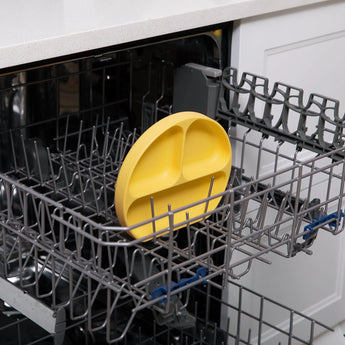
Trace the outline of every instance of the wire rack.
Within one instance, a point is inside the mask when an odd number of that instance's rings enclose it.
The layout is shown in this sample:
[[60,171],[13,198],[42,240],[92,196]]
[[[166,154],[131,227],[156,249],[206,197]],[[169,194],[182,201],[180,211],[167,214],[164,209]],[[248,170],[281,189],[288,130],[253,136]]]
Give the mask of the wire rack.
[[[120,227],[114,208],[114,185],[124,157],[137,138],[137,132],[130,129],[126,119],[99,116],[91,125],[81,114],[60,117],[30,126],[31,133],[43,125],[55,129],[53,145],[46,147],[37,139],[23,136],[23,127],[2,133],[2,142],[9,143],[11,168],[0,174],[1,274],[4,279],[56,312],[65,311],[67,324],[80,326],[87,337],[96,338],[100,333],[107,343],[129,343],[139,315],[149,310],[154,317],[154,334],[140,340],[143,345],[153,340],[159,343],[159,336],[172,337],[171,329],[181,329],[174,344],[203,344],[207,343],[242,344],[252,344],[260,337],[263,327],[271,327],[285,339],[280,343],[312,343],[315,325],[324,326],[310,319],[310,337],[303,341],[295,334],[292,326],[295,312],[281,305],[291,313],[291,324],[287,330],[283,330],[264,319],[263,313],[254,316],[242,310],[241,299],[237,307],[220,300],[228,318],[232,309],[238,314],[235,330],[231,321],[222,326],[205,317],[205,325],[199,328],[192,289],[203,290],[207,300],[206,309],[214,295],[210,289],[221,291],[229,287],[228,277],[239,278],[249,272],[255,259],[269,264],[264,254],[271,252],[289,258],[300,252],[311,253],[310,248],[320,229],[336,234],[344,229],[342,205],[344,197],[345,164],[343,148],[338,144],[341,137],[337,119],[328,122],[336,127],[329,132],[339,138],[326,145],[319,132],[306,136],[299,132],[287,130],[286,97],[277,101],[270,95],[257,93],[257,87],[268,87],[266,81],[246,74],[238,85],[235,70],[225,70],[218,119],[226,124],[232,145],[242,154],[235,159],[228,187],[223,193],[213,195],[211,178],[208,196],[176,210],[167,205],[167,213],[155,215],[155,204],[153,198],[147,220],[129,227]],[[273,117],[266,108],[263,119],[255,116],[256,98],[270,104],[283,104],[282,114],[276,125],[266,122]],[[128,235],[129,231],[142,226],[152,227],[152,234],[135,240]],[[253,328],[242,338],[242,317],[252,318],[260,326]],[[204,213],[190,220],[188,208],[203,205]],[[303,108],[300,103],[292,108],[301,112],[304,123],[309,105]],[[168,219],[169,228],[158,229],[156,225],[163,218]],[[207,210],[211,199],[220,200],[216,210]],[[263,303],[273,302],[253,292],[245,290]],[[62,327],[60,335],[54,339],[62,339],[67,327]],[[240,94],[249,95],[248,101],[240,101]],[[185,219],[176,223],[174,219],[181,215]],[[244,291],[241,287],[231,282],[232,287]],[[194,333],[190,334],[185,328],[194,328]],[[251,83],[249,89],[245,81],[250,79]]]
[[[234,344],[259,344],[264,333],[268,330],[279,335],[278,339],[275,344],[311,344],[318,329],[327,330],[332,330],[326,326],[294,310],[242,286],[232,281],[228,281],[228,289],[232,290],[237,298],[236,302],[230,300],[226,302],[215,297],[213,289],[219,289],[219,287],[212,284],[205,286],[199,286],[191,289],[192,294],[196,296],[192,301],[190,311],[195,320],[193,328],[176,328],[160,326],[155,319],[151,320],[152,316],[145,314],[148,321],[143,322],[144,318],[136,318],[130,327],[120,343],[132,345],[163,344],[179,345]],[[1,334],[7,334],[3,339],[5,345],[20,343],[24,345],[39,344],[51,344],[51,335],[38,327],[30,320],[15,312],[9,307],[3,309],[5,321],[0,329]],[[87,323],[81,322],[66,328],[65,344],[71,344],[81,340],[83,344],[98,344],[99,339],[103,344],[104,333],[93,334],[87,331]],[[289,315],[290,322],[288,326],[277,325],[275,321],[263,316],[265,308],[277,308]],[[222,307],[223,321],[221,325],[213,321],[209,314],[213,303],[221,303]],[[301,321],[301,319],[307,323],[309,332],[298,332],[294,327],[295,321]],[[251,298],[259,307],[257,313],[251,312],[242,301]],[[77,325],[81,331],[77,334],[74,330]],[[119,317],[118,322],[121,327],[121,321]],[[119,332],[115,328],[114,333]],[[32,330],[26,333],[28,329]]]

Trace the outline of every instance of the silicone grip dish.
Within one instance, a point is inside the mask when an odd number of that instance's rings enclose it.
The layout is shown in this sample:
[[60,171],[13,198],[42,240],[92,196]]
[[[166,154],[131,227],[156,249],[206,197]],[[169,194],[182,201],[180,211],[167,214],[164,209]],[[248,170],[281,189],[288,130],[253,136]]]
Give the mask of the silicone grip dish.
[[[210,195],[214,195],[225,190],[230,175],[232,155],[230,142],[227,134],[217,122],[204,115],[193,112],[181,112],[166,117],[154,124],[142,134],[129,151],[121,167],[115,188],[115,204],[117,216],[122,226],[129,226],[153,218],[151,197],[153,199],[154,217],[167,212],[169,203],[172,210],[185,206],[203,199],[209,196],[212,178],[214,178]],[[128,233],[137,239],[153,233],[155,227],[156,232],[169,227],[169,218],[165,217],[155,221],[154,227],[152,222],[136,227]],[[174,224],[185,221],[187,210],[190,219],[205,213],[206,203],[201,203],[181,212],[174,213]],[[207,211],[215,210],[221,198],[216,198],[209,201],[207,205]]]

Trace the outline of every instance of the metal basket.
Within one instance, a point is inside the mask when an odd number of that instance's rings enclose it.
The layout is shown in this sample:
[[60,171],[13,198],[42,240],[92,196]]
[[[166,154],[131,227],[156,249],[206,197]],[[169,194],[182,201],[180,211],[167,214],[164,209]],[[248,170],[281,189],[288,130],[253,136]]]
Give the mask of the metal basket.
[[[262,120],[254,116],[255,96],[269,105],[275,103],[274,97],[257,93],[258,82],[256,78],[249,90],[230,77],[225,70],[218,119],[226,124],[232,145],[242,153],[235,159],[228,187],[223,193],[212,196],[212,178],[210,182],[209,194],[203,199],[179,209],[167,208],[166,214],[156,215],[152,199],[152,218],[130,227],[121,227],[117,220],[114,205],[114,185],[124,157],[138,136],[136,131],[129,130],[125,119],[100,116],[91,125],[81,114],[58,117],[43,123],[50,128],[55,128],[54,145],[45,148],[38,139],[26,139],[22,127],[2,134],[2,142],[7,142],[12,155],[10,168],[0,175],[1,285],[9,291],[1,296],[5,299],[16,295],[17,302],[8,303],[51,333],[55,333],[55,344],[61,343],[67,327],[80,325],[87,336],[96,337],[101,334],[107,343],[123,342],[128,344],[139,315],[149,310],[154,316],[154,333],[136,342],[140,344],[159,343],[162,337],[175,337],[173,329],[181,331],[175,344],[233,344],[252,344],[254,339],[260,338],[263,325],[271,327],[282,334],[288,344],[294,339],[298,343],[312,343],[315,325],[322,325],[310,320],[309,338],[302,341],[294,332],[292,326],[295,312],[291,310],[291,324],[289,330],[282,330],[264,319],[263,315],[254,316],[244,312],[240,303],[234,307],[219,297],[219,302],[225,310],[234,309],[239,316],[234,332],[227,321],[225,325],[213,324],[207,317],[207,305],[203,323],[195,309],[192,289],[205,290],[207,303],[217,296],[210,292],[212,288],[220,292],[229,287],[228,278],[239,278],[249,271],[255,259],[268,263],[263,254],[270,252],[289,258],[300,252],[311,253],[310,248],[320,228],[337,235],[344,227],[342,205],[344,197],[345,164],[343,148],[334,141],[327,145],[313,134],[306,138],[300,132],[287,133],[284,118],[279,119],[276,126],[266,124],[271,115],[265,111]],[[244,314],[259,324],[256,332],[250,331],[243,340],[240,321]],[[127,232],[144,224],[152,225],[152,234],[140,239],[132,239]],[[205,212],[194,219],[190,219],[187,209],[198,204],[204,205]],[[248,103],[244,103],[244,115],[240,113],[239,93],[249,93]],[[169,227],[158,231],[154,223],[163,217],[169,219]],[[209,201],[215,198],[221,200],[216,210],[208,210]],[[177,214],[185,213],[185,220],[176,224],[173,217]],[[267,298],[248,291],[265,304]],[[31,134],[42,124],[29,125]],[[244,289],[231,282],[235,289]],[[307,107],[299,109],[304,115]],[[281,103],[285,107],[287,102],[285,98]],[[335,132],[339,139],[339,131],[337,126]],[[24,304],[36,306],[30,309]],[[195,329],[192,333],[184,328]],[[35,317],[39,309],[41,316]],[[53,320],[47,325],[47,319]]]

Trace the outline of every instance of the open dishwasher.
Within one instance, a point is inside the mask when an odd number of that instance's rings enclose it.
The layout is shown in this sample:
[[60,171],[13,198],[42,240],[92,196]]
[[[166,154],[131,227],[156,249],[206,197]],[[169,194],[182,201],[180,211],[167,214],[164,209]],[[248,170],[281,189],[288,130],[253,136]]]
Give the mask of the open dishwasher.
[[[279,335],[279,344],[312,344],[318,329],[328,330],[327,326],[271,299],[241,286],[237,280],[250,271],[255,259],[267,264],[264,254],[271,252],[287,258],[308,253],[320,230],[336,234],[343,230],[344,166],[343,125],[335,100],[312,94],[307,105],[302,103],[302,90],[280,83],[269,85],[268,80],[248,73],[238,76],[236,70],[226,66],[227,30],[174,39],[85,56],[19,71],[11,71],[1,76],[0,157],[0,235],[1,344],[196,344],[261,344],[263,331],[270,329]],[[235,153],[230,177],[226,190],[217,194],[212,193],[212,176],[209,176],[209,193],[191,204],[176,208],[167,205],[166,212],[157,215],[153,197],[149,216],[138,224],[121,227],[115,213],[114,188],[121,165],[131,147],[145,130],[162,118],[181,110],[199,111],[215,119],[226,129]],[[272,307],[282,309],[291,316],[288,328],[279,328],[266,312]],[[152,227],[152,233],[144,238],[133,239],[128,233],[142,226]],[[301,335],[294,327],[295,318],[304,318],[307,330]],[[256,314],[249,312],[244,301],[249,299],[258,305]],[[204,212],[190,219],[188,209],[201,206]],[[169,225],[163,229],[156,229],[156,224],[165,218]],[[226,299],[229,289],[237,298],[233,301]],[[217,207],[209,211],[208,204],[217,199]],[[313,153],[313,158],[303,159],[305,151]],[[291,121],[299,124],[291,130]]]

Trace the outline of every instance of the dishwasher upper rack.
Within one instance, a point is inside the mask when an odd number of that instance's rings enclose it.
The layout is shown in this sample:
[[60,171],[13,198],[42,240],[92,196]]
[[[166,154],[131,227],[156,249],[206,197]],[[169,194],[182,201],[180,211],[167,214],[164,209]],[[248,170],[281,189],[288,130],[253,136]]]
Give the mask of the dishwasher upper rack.
[[[188,304],[190,287],[208,282],[224,289],[227,283],[227,275],[237,279],[249,271],[254,260],[269,261],[262,256],[270,251],[288,258],[302,251],[309,253],[309,249],[320,227],[335,234],[344,228],[342,206],[344,195],[344,162],[333,158],[344,153],[342,148],[304,159],[304,152],[296,150],[292,158],[283,152],[284,144],[268,137],[251,136],[256,131],[245,129],[243,135],[229,135],[233,145],[243,146],[238,168],[233,168],[228,189],[223,193],[195,202],[206,205],[211,198],[221,199],[217,209],[205,213],[197,218],[206,218],[193,225],[187,214],[183,229],[172,231],[181,225],[173,222],[175,212],[183,212],[191,205],[150,218],[146,222],[152,224],[160,217],[169,217],[171,227],[160,232],[169,232],[167,236],[156,238],[157,233],[153,233],[149,242],[131,239],[126,233],[131,229],[118,226],[113,204],[114,184],[124,156],[136,139],[137,133],[128,131],[119,119],[99,118],[92,127],[86,126],[79,116],[52,119],[58,132],[55,137],[55,148],[42,146],[38,139],[25,141],[20,129],[9,131],[7,140],[13,144],[13,168],[0,175],[1,187],[2,277],[14,280],[34,298],[41,300],[53,310],[67,309],[70,320],[87,320],[89,332],[105,330],[108,342],[115,342],[123,338],[138,313],[151,307],[160,320],[176,322],[174,298],[178,300],[180,314]],[[112,321],[117,310],[125,302],[131,305],[122,334],[112,334]],[[246,177],[246,154],[254,149],[256,161],[250,160],[256,171],[253,178]],[[50,289],[44,293],[40,292],[40,283],[47,272],[53,272]],[[262,161],[264,156],[275,163],[268,170],[262,171]],[[98,313],[98,299],[106,300],[103,312]],[[326,189],[323,194],[316,188],[321,184]],[[76,313],[80,301],[90,301],[88,306],[83,303]],[[314,196],[324,195],[322,200]]]

